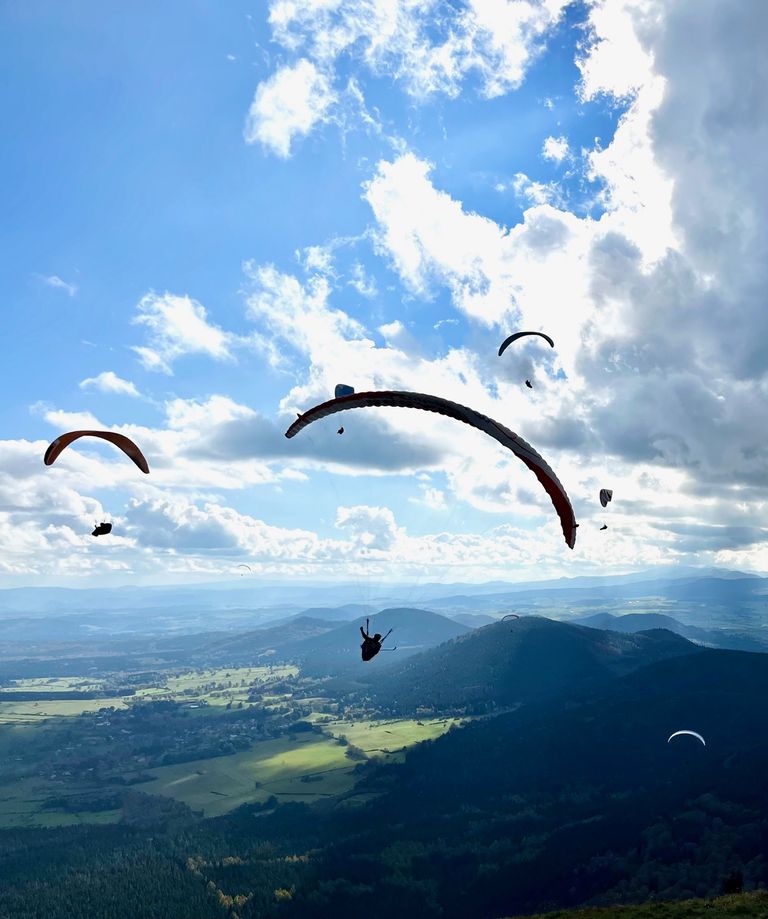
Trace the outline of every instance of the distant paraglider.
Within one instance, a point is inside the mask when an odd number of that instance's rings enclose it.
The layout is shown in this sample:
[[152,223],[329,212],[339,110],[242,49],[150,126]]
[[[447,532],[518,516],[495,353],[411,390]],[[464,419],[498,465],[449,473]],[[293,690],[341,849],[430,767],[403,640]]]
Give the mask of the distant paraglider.
[[[252,573],[252,571],[251,567],[246,564],[238,564],[237,567],[239,569],[243,568],[247,570],[247,572]],[[246,572],[242,571],[241,573],[240,571],[241,576],[244,576]]]
[[680,736],[689,735],[697,739],[706,747],[706,742],[700,733],[689,730],[681,730],[673,733],[668,739],[668,743],[674,738]]
[[420,393],[396,391],[379,391],[359,393],[327,401],[309,409],[295,420],[284,434],[289,439],[295,436],[306,427],[316,421],[344,410],[376,406],[386,406],[418,409],[437,413],[462,422],[490,436],[513,453],[533,472],[548,494],[559,517],[566,544],[572,549],[575,544],[577,526],[573,509],[567,493],[552,469],[535,449],[518,435],[494,420],[470,408],[439,397]]
[[44,458],[45,465],[49,466],[53,464],[64,449],[76,440],[82,437],[94,437],[109,441],[125,453],[143,473],[149,474],[149,467],[146,459],[137,445],[126,436],[118,433],[107,431],[78,430],[63,434],[58,437],[50,444],[45,453]]
[[343,435],[344,433],[344,427],[342,426],[337,430],[337,434],[339,435]]
[[551,337],[546,334],[541,332],[522,331],[514,333],[504,340],[499,348],[498,356],[502,356],[505,350],[515,341],[526,336],[538,336],[547,341],[552,348],[554,348],[554,342]]
[[95,526],[95,527],[91,534],[93,537],[97,537],[110,534],[112,530],[112,524],[107,522],[103,522]]
[[520,619],[520,616],[516,614],[506,614],[506,615],[502,617],[501,622],[504,622],[511,619],[518,620]]
[[526,387],[530,389],[532,389],[533,388],[531,383],[530,381],[526,379],[525,382]]
[[599,499],[602,507],[606,507],[608,503],[612,500],[613,490],[604,488],[601,488],[599,494]]
[[600,527],[600,531],[603,531],[608,529],[608,528],[607,524],[604,524],[604,525]]
[[337,384],[335,387],[334,394],[335,398],[340,398],[351,395],[355,393],[354,387],[344,384]]

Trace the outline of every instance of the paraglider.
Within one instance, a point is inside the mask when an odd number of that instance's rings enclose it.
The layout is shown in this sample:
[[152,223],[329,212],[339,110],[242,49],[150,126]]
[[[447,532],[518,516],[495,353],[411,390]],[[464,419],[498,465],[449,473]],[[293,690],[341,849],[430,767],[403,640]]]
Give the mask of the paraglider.
[[600,531],[603,531],[608,529],[607,524],[604,524],[604,525],[600,527]]
[[344,432],[344,427],[342,426],[337,430],[337,434],[341,436]]
[[341,398],[349,395],[353,395],[355,391],[353,387],[345,384],[337,384],[335,387],[334,394],[335,398]]
[[608,503],[612,500],[613,491],[611,489],[601,488],[599,495],[599,499],[602,507],[606,507]]
[[504,340],[499,348],[498,356],[502,356],[505,350],[515,341],[526,336],[538,336],[547,341],[552,348],[554,348],[554,342],[551,337],[546,334],[541,332],[522,331],[514,333]]
[[506,615],[502,617],[501,622],[504,622],[510,619],[519,620],[520,616],[516,614],[506,614]]
[[112,530],[112,524],[107,522],[103,522],[100,524],[96,525],[94,529],[91,534],[93,537],[97,537],[110,534]]
[[362,659],[365,662],[369,661],[381,651],[383,643],[392,631],[391,629],[382,637],[380,633],[376,633],[371,637],[369,633],[369,618],[367,618],[365,630],[361,625],[359,628],[364,641],[361,645]]
[[526,379],[525,383],[526,387],[527,387],[531,389],[533,388],[532,385],[530,381]]
[[689,735],[697,739],[706,747],[706,743],[702,735],[696,732],[689,730],[681,730],[673,733],[668,739],[668,744],[673,738],[684,735]]
[[[237,567],[238,569],[242,568],[246,569],[249,573],[253,573],[251,567],[246,564],[238,564]],[[245,576],[245,571],[243,571],[242,573],[241,571],[241,576]]]
[[125,453],[143,473],[149,474],[149,469],[147,461],[138,446],[126,436],[118,433],[107,431],[78,430],[63,434],[56,438],[48,447],[44,456],[44,463],[48,466],[52,465],[65,448],[81,437],[94,437],[109,441]]
[[419,393],[396,391],[377,391],[359,393],[325,402],[309,409],[290,425],[285,435],[289,440],[313,422],[347,409],[382,406],[410,408],[433,412],[449,417],[475,428],[490,436],[517,456],[535,475],[549,496],[558,515],[566,544],[572,549],[575,544],[577,523],[569,497],[552,469],[535,449],[518,435],[494,420],[470,408],[440,397]]

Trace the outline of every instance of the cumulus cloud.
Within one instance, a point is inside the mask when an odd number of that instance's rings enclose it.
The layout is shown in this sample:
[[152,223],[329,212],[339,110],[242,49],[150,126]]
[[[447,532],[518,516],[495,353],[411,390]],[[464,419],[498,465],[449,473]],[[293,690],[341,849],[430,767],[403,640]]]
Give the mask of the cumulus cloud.
[[374,74],[390,76],[404,84],[407,92],[418,97],[440,92],[454,97],[470,72],[478,75],[482,93],[489,97],[497,96],[519,85],[530,63],[542,49],[544,36],[558,20],[566,4],[564,0],[547,0],[543,2],[522,2],[470,0],[464,3],[446,6],[435,0],[342,0],[334,3],[298,3],[293,0],[273,0],[269,11],[274,39],[290,51],[302,53],[328,66],[345,53],[351,53]]
[[542,155],[545,159],[560,163],[569,156],[570,152],[568,142],[566,138],[561,136],[557,137],[550,136],[545,139],[542,150]]
[[[332,89],[340,59],[352,59],[360,75],[391,78],[414,98],[423,99],[438,93],[454,99],[470,76],[476,77],[480,94],[491,99],[520,86],[531,63],[544,48],[546,36],[559,20],[568,0],[467,0],[458,4],[445,4],[438,0],[345,0],[299,3],[294,0],[271,0],[269,18],[274,40],[297,59],[292,64],[284,65],[258,87],[246,123],[245,136],[248,143],[259,142],[279,156],[290,157],[292,139],[335,117],[349,119],[338,111],[342,96]],[[359,124],[381,130],[379,123],[368,113],[360,81],[352,78],[344,93]]]
[[86,378],[79,383],[79,389],[95,389],[102,392],[139,397],[140,393],[132,382],[121,378],[112,371],[104,371],[94,377]]
[[302,58],[295,65],[282,67],[269,79],[258,85],[248,116],[245,128],[245,142],[252,144],[258,142],[282,158],[288,158],[291,153],[291,144],[295,137],[308,134],[316,124],[327,121],[329,110],[337,99],[329,79],[313,62]]
[[153,293],[144,296],[137,306],[137,315],[132,322],[147,328],[149,337],[149,345],[132,347],[146,369],[172,374],[172,364],[180,356],[192,354],[205,354],[217,360],[231,359],[232,336],[208,321],[206,309],[200,303],[187,296],[179,296],[168,293],[161,296]]
[[[518,380],[535,371],[534,414],[521,410],[520,424],[532,442],[553,448],[555,465],[575,496],[586,486],[589,464],[610,461],[611,475],[624,475],[636,464],[648,475],[659,468],[682,473],[675,487],[684,495],[711,495],[715,505],[711,526],[730,514],[731,488],[753,490],[768,481],[768,471],[758,439],[768,420],[764,399],[768,382],[763,346],[768,320],[760,294],[766,288],[766,225],[758,203],[767,179],[760,163],[768,118],[762,93],[768,65],[750,32],[768,25],[768,15],[756,18],[745,11],[727,20],[716,4],[684,3],[674,7],[638,2],[594,3],[590,12],[590,38],[581,61],[583,99],[606,97],[627,106],[610,143],[587,154],[588,176],[602,184],[603,214],[597,219],[578,216],[539,200],[510,231],[467,209],[430,182],[430,165],[409,153],[380,164],[364,192],[376,219],[376,243],[409,288],[424,297],[442,286],[469,320],[501,328],[543,328],[555,336],[557,354],[531,356],[530,348],[512,353],[495,377],[513,367]],[[724,551],[728,539],[752,545],[752,559],[760,557],[762,501],[744,505],[737,520],[710,538],[690,518],[665,529],[648,488],[637,478],[629,489],[646,511],[638,530],[663,553]],[[713,64],[711,83],[693,78],[703,48]],[[593,537],[580,530],[580,542],[588,549]],[[561,369],[567,375],[567,386],[551,372]],[[612,539],[625,536],[612,526]],[[733,50],[744,43],[743,57]],[[700,498],[695,512],[705,513]]]

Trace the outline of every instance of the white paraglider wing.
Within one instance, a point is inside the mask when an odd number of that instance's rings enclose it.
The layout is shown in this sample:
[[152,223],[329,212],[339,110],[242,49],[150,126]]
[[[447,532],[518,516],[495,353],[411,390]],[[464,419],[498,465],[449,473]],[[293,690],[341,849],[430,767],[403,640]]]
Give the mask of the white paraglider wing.
[[681,730],[673,733],[668,739],[668,743],[674,738],[683,735],[689,735],[694,737],[700,741],[706,747],[706,742],[703,737],[699,733],[689,730]]

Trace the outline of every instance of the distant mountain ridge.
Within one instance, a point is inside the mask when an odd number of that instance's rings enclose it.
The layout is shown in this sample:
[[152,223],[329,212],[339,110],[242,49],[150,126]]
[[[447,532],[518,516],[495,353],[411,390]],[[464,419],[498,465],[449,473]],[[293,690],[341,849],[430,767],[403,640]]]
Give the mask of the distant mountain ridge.
[[469,628],[449,618],[427,610],[411,608],[384,609],[370,620],[371,634],[378,632],[384,635],[390,628],[394,630],[384,645],[384,650],[397,647],[397,651],[383,650],[371,663],[364,665],[360,656],[361,635],[359,629],[366,624],[365,616],[333,629],[321,635],[285,644],[280,648],[280,656],[300,662],[302,673],[313,676],[354,671],[364,677],[368,670],[377,670],[383,667],[390,667],[403,658],[469,632]]
[[768,652],[768,632],[764,638],[757,634],[745,634],[723,629],[706,629],[682,623],[672,617],[661,614],[649,613],[632,613],[619,616],[608,613],[599,613],[586,617],[570,620],[575,623],[598,629],[605,629],[629,633],[661,628],[669,630],[698,643],[711,647],[734,650],[742,650]]

